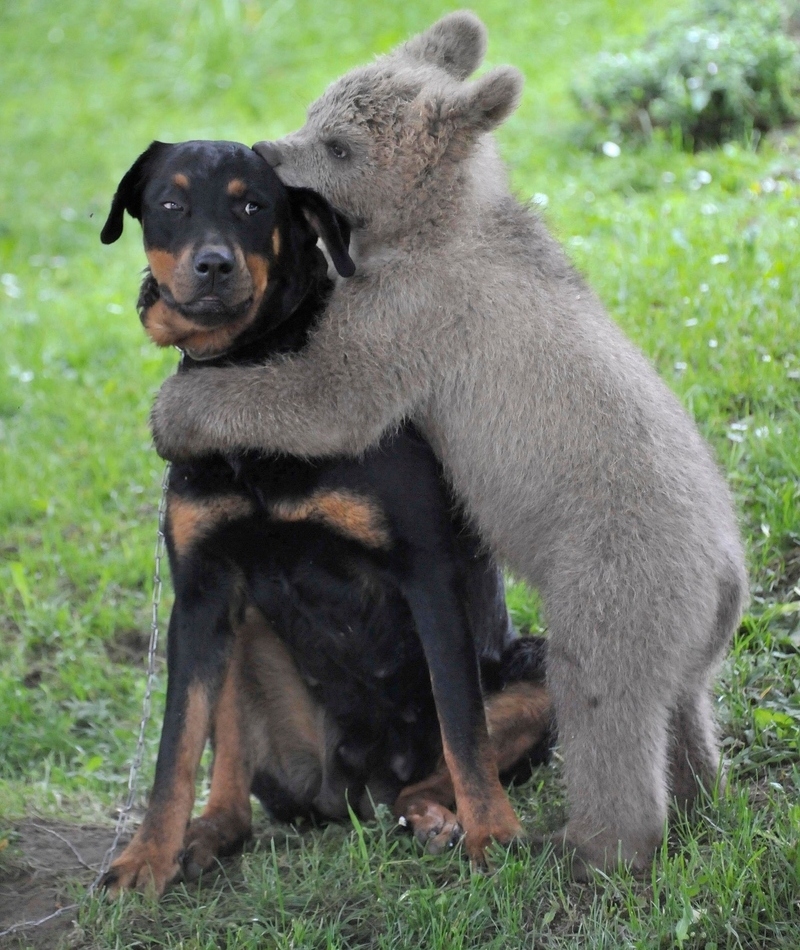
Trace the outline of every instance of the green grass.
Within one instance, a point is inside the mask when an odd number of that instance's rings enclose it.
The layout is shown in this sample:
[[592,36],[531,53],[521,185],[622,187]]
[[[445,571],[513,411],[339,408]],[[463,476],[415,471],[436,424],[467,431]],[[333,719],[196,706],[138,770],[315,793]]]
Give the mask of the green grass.
[[[608,947],[755,948],[799,946],[800,618],[800,290],[800,141],[790,132],[760,146],[686,155],[661,142],[614,158],[575,149],[569,85],[587,56],[646,33],[664,6],[656,0],[576,0],[572,4],[475,2],[490,31],[489,62],[514,62],[528,77],[522,105],[499,137],[516,189],[524,200],[535,195],[551,226],[622,326],[656,364],[713,445],[737,499],[749,552],[754,599],[719,682],[719,713],[732,773],[728,792],[701,810],[696,823],[674,822],[651,880],[641,885],[619,874],[582,888],[569,883],[559,865],[526,854],[499,856],[495,874],[475,877],[457,856],[423,859],[388,823],[297,832],[265,827],[255,849],[201,889],[177,887],[160,906],[134,895],[115,905],[92,902],[82,911],[74,947]],[[232,0],[26,2],[0,9],[0,276],[0,529],[0,839],[26,813],[102,820],[123,797],[139,714],[161,464],[151,449],[146,419],[153,393],[176,360],[146,343],[133,310],[143,257],[134,221],[116,246],[101,247],[98,234],[119,176],[151,139],[232,138],[248,142],[285,133],[302,124],[305,107],[333,77],[432,22],[444,9],[421,0],[395,5],[236,2]],[[557,762],[514,795],[529,828],[555,827],[562,813]],[[518,621],[542,625],[535,598],[515,584],[508,595]],[[154,708],[140,798],[150,782],[161,708]],[[0,881],[13,860],[13,846],[0,853]]]

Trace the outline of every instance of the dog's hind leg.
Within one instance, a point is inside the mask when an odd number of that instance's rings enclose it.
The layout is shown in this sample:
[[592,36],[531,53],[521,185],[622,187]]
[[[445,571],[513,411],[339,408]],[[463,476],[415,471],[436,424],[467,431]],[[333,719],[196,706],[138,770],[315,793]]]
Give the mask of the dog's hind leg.
[[[512,772],[529,756],[535,765],[545,759],[553,727],[552,706],[547,689],[542,683],[521,681],[510,684],[503,690],[488,697],[485,704],[486,721],[492,749],[501,775]],[[442,759],[434,773],[421,781],[402,790],[394,806],[394,813],[403,819],[419,842],[431,853],[438,853],[455,844],[464,832],[458,818],[452,811],[456,798],[452,779],[446,762]]]
[[[318,703],[311,696],[290,653],[258,609],[248,605],[237,628],[232,657],[215,712],[212,737],[214,756],[209,799],[203,814],[192,822],[186,833],[183,863],[185,876],[192,879],[211,867],[218,858],[235,852],[251,834],[251,793],[258,795],[265,807],[279,818],[287,820],[308,813],[324,785],[324,720]],[[346,795],[342,792],[342,805],[346,811]]]
[[393,812],[403,826],[408,828],[429,853],[437,854],[456,844],[463,837],[463,829],[456,815],[452,810],[455,804],[455,791],[447,764],[442,758],[435,771],[424,779],[402,789],[393,807]]
[[251,834],[251,818],[250,789],[253,771],[242,724],[241,695],[242,632],[238,629],[230,660],[214,712],[211,736],[214,753],[209,799],[202,815],[191,822],[185,836],[182,860],[184,876],[190,880],[197,878],[201,872],[210,867],[216,857],[230,854],[237,850]]

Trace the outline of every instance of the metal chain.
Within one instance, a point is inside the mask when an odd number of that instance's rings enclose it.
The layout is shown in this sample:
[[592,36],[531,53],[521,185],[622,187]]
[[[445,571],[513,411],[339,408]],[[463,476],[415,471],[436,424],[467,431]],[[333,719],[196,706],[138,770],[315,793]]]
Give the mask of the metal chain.
[[148,649],[146,681],[137,744],[129,771],[127,799],[119,814],[113,840],[104,857],[96,878],[88,889],[88,895],[93,894],[108,869],[120,839],[125,831],[135,798],[136,785],[143,758],[146,730],[151,714],[152,691],[155,679],[156,656],[159,638],[159,626],[158,615],[163,586],[161,572],[161,565],[165,549],[165,525],[167,501],[167,494],[171,465],[167,463],[164,470],[158,513],[158,523],[154,557],[153,589],[151,607],[151,628]]
[[82,906],[95,892],[107,871],[120,840],[125,831],[134,802],[138,775],[143,759],[146,729],[150,719],[152,695],[155,678],[156,659],[159,637],[159,623],[158,616],[163,586],[161,572],[161,566],[165,551],[165,530],[167,491],[171,466],[167,463],[164,470],[158,513],[158,525],[154,556],[153,588],[151,606],[151,628],[148,648],[146,680],[137,743],[129,771],[127,798],[119,813],[112,842],[104,856],[97,874],[81,901],[62,907],[52,913],[37,920],[21,922],[0,932],[1,938],[23,930],[36,927]]

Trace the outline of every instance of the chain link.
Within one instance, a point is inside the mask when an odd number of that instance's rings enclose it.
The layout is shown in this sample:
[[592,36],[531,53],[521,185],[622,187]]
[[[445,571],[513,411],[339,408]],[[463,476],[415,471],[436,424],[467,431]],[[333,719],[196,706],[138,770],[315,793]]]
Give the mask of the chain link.
[[163,474],[158,514],[158,525],[154,556],[153,588],[151,606],[151,628],[148,648],[146,680],[137,743],[129,771],[126,800],[119,813],[112,842],[104,856],[97,874],[81,901],[62,907],[47,916],[31,921],[23,921],[0,932],[1,938],[26,929],[34,928],[82,906],[96,891],[109,867],[120,840],[126,829],[135,798],[138,775],[143,761],[146,731],[151,713],[152,694],[156,676],[156,662],[159,637],[159,610],[163,586],[161,568],[165,552],[165,528],[168,486],[171,467],[167,462]]

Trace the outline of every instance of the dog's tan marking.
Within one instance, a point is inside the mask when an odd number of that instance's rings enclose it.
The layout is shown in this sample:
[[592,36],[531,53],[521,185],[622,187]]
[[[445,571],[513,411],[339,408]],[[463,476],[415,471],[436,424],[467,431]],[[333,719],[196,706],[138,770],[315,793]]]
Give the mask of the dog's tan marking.
[[433,775],[416,785],[402,790],[395,804],[395,812],[408,818],[419,837],[419,827],[430,826],[437,840],[449,836],[453,829],[453,814],[445,807],[454,797],[458,816],[458,824],[464,831],[464,846],[472,862],[484,865],[486,848],[493,840],[505,845],[522,836],[522,827],[498,778],[497,765],[491,746],[487,746],[480,750],[480,759],[477,768],[465,771],[447,744],[443,741],[444,763]]
[[228,194],[233,197],[241,197],[245,194],[247,187],[246,183],[240,179],[232,179],[228,184],[226,189]]
[[168,529],[177,553],[181,556],[200,537],[206,534],[225,521],[246,517],[254,512],[254,504],[244,497],[231,495],[194,502],[171,493],[168,499]]
[[485,863],[485,851],[492,840],[507,844],[523,835],[519,821],[499,780],[497,764],[491,745],[488,744],[479,750],[479,761],[473,769],[465,770],[446,742],[443,740],[443,755],[452,782],[459,823],[464,831],[464,846],[471,860],[479,865]]
[[252,279],[254,291],[254,307],[258,307],[268,284],[269,278],[269,263],[263,256],[256,254],[247,254],[246,259],[247,267]]
[[272,247],[274,256],[277,257],[279,256],[281,247],[281,239],[280,232],[278,228],[273,231],[272,238]]
[[166,306],[163,301],[159,299],[153,305],[142,312],[141,319],[146,332],[157,345],[164,347],[176,344],[179,335],[177,324],[181,321],[188,324],[180,315]]
[[[242,276],[240,293],[242,301],[252,296],[252,302],[246,313],[237,319],[209,328],[197,324],[160,299],[141,314],[142,323],[152,340],[159,346],[177,346],[198,359],[206,359],[223,353],[230,349],[239,335],[252,324],[258,313],[269,280],[269,266],[265,258],[256,254],[244,256],[240,249],[236,248],[237,269]],[[189,276],[191,271],[191,248],[187,249],[177,256],[163,250],[150,248],[146,252],[151,272],[157,283],[167,287],[178,302],[190,299],[194,292]]]
[[151,248],[146,250],[146,254],[152,275],[158,283],[171,287],[173,282],[173,276],[176,269],[179,265],[179,257],[165,250]]
[[545,685],[525,682],[510,684],[503,691],[488,697],[486,704],[487,725],[499,772],[502,773],[516,764],[524,755],[545,738],[552,725],[553,709],[550,695]]
[[162,347],[175,346],[185,350],[192,356],[198,358],[207,358],[224,353],[232,346],[236,339],[254,320],[259,306],[255,302],[245,315],[237,320],[213,329],[200,328],[196,324],[165,304],[160,298],[156,303],[142,312],[141,317],[144,328],[154,343]]
[[171,843],[176,845],[175,854],[180,850],[186,825],[190,816],[195,794],[195,783],[197,768],[209,735],[210,715],[208,695],[204,685],[194,684],[188,688],[184,726],[175,763],[171,797],[160,811],[161,821],[161,835]]
[[214,755],[209,799],[202,815],[191,823],[185,835],[185,869],[190,878],[209,868],[217,857],[230,852],[250,835],[252,815],[250,799],[250,788],[254,771],[251,751],[248,747],[243,719],[248,714],[242,706],[241,683],[242,643],[237,633],[229,666],[213,713],[213,733]]
[[240,717],[239,677],[240,651],[233,658],[221,689],[214,716],[214,763],[207,812],[232,809],[248,815],[248,825],[250,809],[249,796],[250,776],[246,767],[247,755],[244,745]]
[[346,536],[354,539],[371,548],[385,548],[391,545],[391,537],[382,512],[370,499],[345,491],[325,491],[321,490],[302,500],[296,502],[282,501],[272,507],[274,517],[287,521],[313,520],[325,523]]
[[185,190],[189,190],[190,184],[189,178],[185,174],[181,173],[176,173],[173,177],[173,183],[177,186]]

